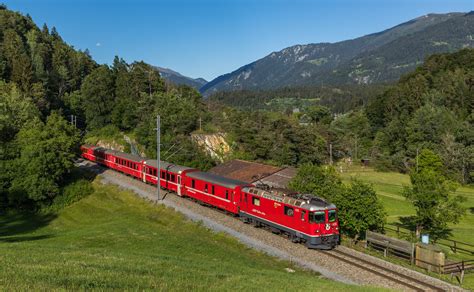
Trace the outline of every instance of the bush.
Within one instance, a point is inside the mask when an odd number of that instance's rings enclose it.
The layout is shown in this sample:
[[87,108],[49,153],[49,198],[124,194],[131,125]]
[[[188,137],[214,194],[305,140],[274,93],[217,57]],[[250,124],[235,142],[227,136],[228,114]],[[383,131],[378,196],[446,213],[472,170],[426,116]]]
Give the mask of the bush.
[[79,179],[63,187],[60,194],[54,198],[52,204],[44,209],[46,211],[57,211],[66,207],[72,204],[93,193],[93,188],[91,182],[85,179]]

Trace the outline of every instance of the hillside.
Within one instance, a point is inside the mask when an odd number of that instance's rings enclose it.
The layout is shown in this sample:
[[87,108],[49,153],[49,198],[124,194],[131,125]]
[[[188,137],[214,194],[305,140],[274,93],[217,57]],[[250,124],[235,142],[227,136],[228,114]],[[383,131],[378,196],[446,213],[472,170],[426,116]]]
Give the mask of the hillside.
[[267,56],[227,74],[218,77],[201,88],[201,92],[207,95],[217,91],[266,89],[273,89],[286,86],[360,84],[366,84],[396,81],[402,74],[412,70],[431,54],[445,52],[452,52],[461,48],[474,46],[474,13],[465,13],[433,14],[426,15],[401,24],[384,31],[349,40],[333,43],[323,43],[292,46],[277,52],[273,52]]
[[189,77],[183,75],[177,72],[167,68],[158,67],[154,67],[160,72],[161,77],[170,82],[177,85],[186,85],[194,88],[198,90],[208,82],[205,79],[201,78],[196,78],[196,79]]
[[[333,291],[351,289],[365,291],[367,287],[362,288],[352,287],[320,278],[315,274],[301,270],[284,261],[280,261],[247,248],[225,235],[213,233],[198,224],[185,221],[181,215],[162,206],[154,206],[136,197],[132,194],[111,186],[105,186],[96,181],[91,195],[55,214],[42,214],[10,215],[0,217],[0,259],[2,263],[0,270],[0,290],[74,290],[81,289],[149,290],[253,290],[257,287],[263,287],[267,290],[316,290],[329,290]],[[296,273],[285,271],[290,266]]]

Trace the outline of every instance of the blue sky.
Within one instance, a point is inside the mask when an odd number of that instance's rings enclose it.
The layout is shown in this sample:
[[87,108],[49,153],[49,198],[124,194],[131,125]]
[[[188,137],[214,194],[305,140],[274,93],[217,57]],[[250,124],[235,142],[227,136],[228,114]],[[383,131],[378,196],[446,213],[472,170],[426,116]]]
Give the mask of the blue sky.
[[416,17],[430,13],[463,12],[474,10],[474,0],[358,0],[329,0],[325,1],[313,0],[166,0],[138,0],[134,1],[90,0],[17,0],[13,1],[3,0],[8,7],[24,14],[29,13],[40,28],[44,22],[50,27],[55,26],[65,41],[79,49],[89,49],[94,59],[100,63],[111,63],[116,54],[128,61],[143,60],[151,64],[170,68],[190,77],[203,77],[209,80],[265,56],[273,51],[278,51],[290,45],[323,42],[333,42],[348,39],[383,30]]

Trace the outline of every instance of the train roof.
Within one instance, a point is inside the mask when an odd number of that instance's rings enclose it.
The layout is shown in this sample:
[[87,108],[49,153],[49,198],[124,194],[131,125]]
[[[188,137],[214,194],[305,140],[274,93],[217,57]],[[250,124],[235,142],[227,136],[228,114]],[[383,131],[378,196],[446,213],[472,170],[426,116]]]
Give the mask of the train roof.
[[232,189],[238,186],[244,186],[249,185],[249,183],[242,181],[228,178],[211,173],[199,171],[195,171],[197,172],[192,172],[187,174],[187,176],[193,178],[205,181]]
[[126,153],[118,151],[112,150],[108,150],[108,148],[105,152],[105,153],[114,155],[115,156],[120,158],[125,159],[136,162],[141,162],[145,159],[139,156]]
[[[166,170],[177,173],[181,173],[182,171],[189,170],[193,170],[195,169],[190,167],[178,165],[163,161],[160,161],[160,167],[162,170]],[[157,168],[157,160],[150,159],[146,159],[144,163],[149,166],[151,166]]]
[[279,190],[263,190],[259,188],[253,187],[243,187],[243,192],[269,199],[275,201],[280,202],[302,208],[311,211],[316,211],[320,210],[333,209],[337,207],[335,205],[321,198],[314,196],[310,194],[302,194],[287,192]]
[[86,145],[84,145],[85,147],[89,147],[95,152],[102,152],[104,153],[113,155],[117,157],[135,162],[141,162],[145,159],[139,156],[126,153],[114,150],[107,149],[102,147]]

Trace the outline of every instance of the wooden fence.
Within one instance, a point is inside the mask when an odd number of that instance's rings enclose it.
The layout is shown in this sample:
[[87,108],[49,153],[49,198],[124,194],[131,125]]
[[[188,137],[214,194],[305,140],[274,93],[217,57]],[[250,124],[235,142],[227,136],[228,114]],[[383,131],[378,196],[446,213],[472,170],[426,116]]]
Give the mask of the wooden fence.
[[[455,253],[460,252],[465,253],[470,255],[474,255],[474,244],[467,243],[455,240],[449,239],[441,239],[432,242],[432,243],[447,247],[451,249]],[[415,236],[415,232],[400,226],[391,224],[386,224],[385,227],[386,230],[394,231],[397,235],[397,237],[404,237],[411,241],[415,241],[416,237]]]

